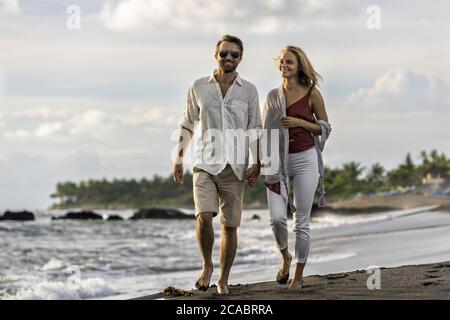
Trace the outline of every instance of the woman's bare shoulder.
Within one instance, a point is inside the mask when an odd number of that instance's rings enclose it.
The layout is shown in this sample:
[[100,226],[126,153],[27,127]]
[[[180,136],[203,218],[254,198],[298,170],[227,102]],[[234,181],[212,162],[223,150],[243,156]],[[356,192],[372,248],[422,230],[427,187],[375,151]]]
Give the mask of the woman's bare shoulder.
[[317,87],[315,87],[311,89],[310,95],[311,99],[315,100],[318,99],[323,99],[320,91]]

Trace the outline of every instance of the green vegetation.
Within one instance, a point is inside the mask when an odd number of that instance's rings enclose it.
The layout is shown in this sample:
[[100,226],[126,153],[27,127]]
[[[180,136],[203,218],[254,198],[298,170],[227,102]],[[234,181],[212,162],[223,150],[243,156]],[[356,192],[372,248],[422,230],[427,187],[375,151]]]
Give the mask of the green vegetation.
[[[63,182],[57,184],[55,193],[50,196],[59,200],[52,208],[64,209],[78,207],[103,208],[132,208],[163,205],[168,206],[193,206],[192,186],[192,173],[186,172],[183,185],[176,185],[171,176],[165,178],[156,175],[151,180],[144,178],[138,181],[134,179],[128,180],[124,179],[120,180],[116,179],[109,181],[105,179],[82,181],[77,184],[73,182]],[[346,163],[337,168],[325,167],[325,187],[328,199],[347,198],[359,193],[367,194],[381,192],[386,192],[403,188],[414,187],[418,190],[425,188],[422,179],[428,175],[442,178],[441,188],[448,188],[450,184],[450,160],[445,155],[433,150],[428,154],[423,150],[419,157],[421,163],[415,164],[410,154],[407,154],[404,161],[391,171],[386,171],[378,162],[367,168],[363,167],[360,163],[354,162]],[[244,203],[248,207],[266,206],[266,190],[262,177],[254,188],[246,188]]]

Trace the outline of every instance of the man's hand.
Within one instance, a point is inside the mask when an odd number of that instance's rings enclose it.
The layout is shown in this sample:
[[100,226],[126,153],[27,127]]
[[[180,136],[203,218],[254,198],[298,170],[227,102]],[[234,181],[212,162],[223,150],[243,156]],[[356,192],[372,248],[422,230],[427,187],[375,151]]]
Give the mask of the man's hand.
[[248,185],[253,188],[256,184],[260,174],[260,165],[256,164],[255,164],[246,170],[245,178],[248,182]]
[[176,184],[183,184],[184,182],[184,177],[183,179],[184,172],[183,165],[182,163],[180,164],[175,164],[173,170],[173,178]]

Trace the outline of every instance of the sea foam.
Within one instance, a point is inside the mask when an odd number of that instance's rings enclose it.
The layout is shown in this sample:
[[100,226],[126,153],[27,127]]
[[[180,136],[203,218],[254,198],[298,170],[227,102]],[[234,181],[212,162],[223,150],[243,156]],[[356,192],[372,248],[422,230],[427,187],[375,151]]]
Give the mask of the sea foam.
[[111,286],[107,284],[105,280],[98,278],[88,278],[90,279],[81,280],[76,282],[46,281],[39,282],[28,288],[21,289],[14,295],[10,295],[5,297],[6,300],[76,300],[97,298],[114,295],[116,292]]

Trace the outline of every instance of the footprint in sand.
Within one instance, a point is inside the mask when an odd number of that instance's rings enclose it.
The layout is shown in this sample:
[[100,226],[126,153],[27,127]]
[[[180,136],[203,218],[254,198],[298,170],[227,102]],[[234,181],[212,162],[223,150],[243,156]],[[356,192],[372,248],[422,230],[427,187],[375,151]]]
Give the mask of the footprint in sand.
[[436,273],[441,271],[439,270],[429,270],[425,272],[429,273]]
[[450,268],[450,264],[439,264],[435,266],[434,265],[433,269],[439,269],[446,268]]
[[345,278],[349,276],[349,274],[345,273],[343,274],[336,274],[328,275],[327,274],[326,279],[331,280],[333,280]]
[[424,286],[437,285],[439,285],[439,282],[437,281],[427,281],[420,283]]

